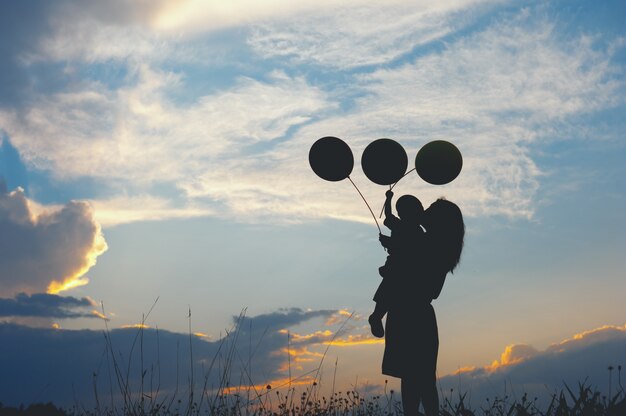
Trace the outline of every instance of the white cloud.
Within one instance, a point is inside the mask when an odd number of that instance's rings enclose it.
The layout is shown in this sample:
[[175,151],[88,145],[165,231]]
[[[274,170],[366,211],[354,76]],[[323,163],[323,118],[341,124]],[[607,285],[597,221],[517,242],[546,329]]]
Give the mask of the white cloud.
[[[426,14],[441,14],[462,9],[470,5],[485,2],[480,0],[449,0],[439,1],[427,0],[413,1],[409,7],[405,2],[397,0],[388,1],[383,4],[370,0],[350,0],[339,2],[331,0],[305,0],[294,2],[287,0],[244,0],[236,2],[229,2],[194,0],[172,2],[161,9],[152,21],[153,27],[171,30],[210,31],[227,27],[245,25],[269,21],[280,21],[284,23],[302,16],[326,17],[326,26],[334,26],[333,16],[344,13],[349,9],[353,15],[362,18],[377,18],[376,14],[387,13],[389,9],[400,9],[404,11],[409,9]],[[366,32],[367,29],[360,28],[359,32]],[[371,22],[371,26],[375,26],[375,22]]]
[[199,217],[216,215],[215,211],[209,208],[202,206],[195,206],[191,205],[179,207],[174,206],[169,199],[156,197],[148,195],[139,195],[135,196],[122,196],[109,199],[91,200],[90,202],[94,209],[95,220],[104,227],[110,227],[122,224],[140,221],[156,221],[165,219]]
[[314,12],[274,19],[255,28],[249,42],[252,48],[265,57],[283,57],[294,58],[297,62],[314,63],[333,68],[345,68],[386,63],[406,53],[419,46],[441,38],[463,27],[469,20],[461,13],[478,12],[476,5],[490,1],[470,0],[468,1],[431,1],[383,3],[364,1],[319,8]]
[[[203,176],[207,193],[221,192],[221,198],[232,201],[236,206],[251,211],[261,207],[265,212],[291,212],[291,216],[333,217],[371,222],[368,212],[348,184],[328,184],[302,172],[307,166],[306,154],[313,141],[319,137],[331,134],[345,139],[352,146],[356,162],[353,176],[371,203],[378,204],[382,191],[364,178],[358,165],[360,154],[369,141],[384,136],[395,138],[406,147],[411,161],[420,146],[433,139],[449,139],[460,147],[464,156],[465,168],[458,180],[444,187],[425,186],[414,176],[404,180],[398,188],[400,192],[416,192],[427,204],[444,193],[458,202],[467,215],[503,215],[511,217],[533,217],[535,198],[542,174],[530,155],[532,145],[556,139],[567,139],[573,117],[610,107],[619,101],[621,84],[613,79],[612,51],[598,50],[590,38],[583,36],[568,42],[559,41],[550,22],[522,14],[513,20],[497,24],[468,38],[449,44],[442,52],[426,55],[397,68],[381,69],[359,77],[352,89],[361,93],[351,110],[303,126],[290,141],[281,144],[272,155],[276,160],[273,173],[261,171],[265,181],[254,180],[259,169],[230,168],[240,179],[232,189],[215,188],[216,178]],[[287,188],[294,208],[280,202]],[[259,197],[264,189],[267,202]]]
[[538,351],[530,345],[526,344],[511,344],[506,347],[504,351],[501,355],[500,360],[496,360],[492,363],[491,368],[497,368],[501,366],[516,364],[533,357],[537,355]]
[[208,169],[219,169],[220,158],[236,158],[248,146],[280,138],[292,127],[305,123],[317,112],[328,106],[323,92],[306,84],[302,78],[291,78],[276,72],[268,83],[243,78],[230,90],[200,98],[190,106],[176,106],[165,97],[166,92],[175,87],[180,80],[176,74],[155,71],[143,65],[136,70],[139,80],[136,86],[110,91],[97,84],[90,84],[82,91],[56,94],[42,99],[25,113],[0,112],[0,121],[25,160],[39,168],[50,169],[60,178],[87,176],[108,179],[132,178],[132,182],[141,183],[154,181],[173,182],[196,175]]
[[84,275],[95,263],[97,257],[107,249],[106,243],[98,225],[94,220],[91,208],[86,202],[73,201],[58,209],[51,209],[35,214],[31,203],[20,189],[10,192],[0,188],[0,262],[3,266],[0,270],[0,295],[5,296],[23,292],[31,294],[44,292],[55,293],[88,283]]
[[[341,67],[385,62],[411,50],[415,46],[437,39],[466,24],[468,20],[462,13],[478,11],[477,5],[497,2],[493,0],[452,0],[442,1],[424,0],[408,3],[396,0],[382,4],[368,0],[352,0],[339,3],[331,0],[318,1],[308,0],[295,2],[285,0],[245,1],[231,2],[195,0],[166,0],[151,2],[118,1],[101,4],[97,3],[85,5],[71,1],[60,3],[50,11],[51,35],[43,38],[34,50],[21,55],[25,63],[45,59],[96,62],[128,59],[135,62],[158,61],[175,58],[177,62],[215,62],[215,51],[222,49],[217,41],[210,44],[213,51],[203,50],[201,43],[194,43],[194,48],[189,48],[189,43],[201,37],[209,42],[212,34],[230,28],[242,28],[253,31],[249,43],[262,56],[296,56],[300,60],[312,60],[325,65]],[[217,55],[229,54],[225,49]]]
[[[289,197],[289,190],[281,180],[284,175],[279,166],[269,165],[276,156],[261,157],[258,151],[247,150],[251,146],[263,146],[285,135],[289,129],[310,121],[316,115],[333,109],[337,105],[326,100],[326,94],[298,77],[292,78],[276,71],[265,83],[242,77],[236,86],[229,90],[202,97],[189,106],[175,106],[164,95],[179,84],[180,79],[176,74],[159,72],[143,66],[136,70],[140,81],[133,87],[110,91],[97,84],[88,84],[85,90],[46,97],[24,113],[0,111],[0,122],[25,161],[36,168],[50,170],[59,180],[87,176],[111,182],[129,181],[132,186],[147,187],[153,183],[170,183],[186,191],[192,199],[181,206],[174,206],[159,195],[121,195],[103,200],[95,198],[93,202],[104,225],[111,225],[136,220],[205,215],[215,212],[214,204],[236,205],[234,214],[265,209],[263,199],[276,206],[274,186],[280,188],[278,194]],[[194,201],[194,187],[201,177],[210,180],[211,192],[205,192],[200,202]],[[271,169],[277,169],[279,181],[269,185],[267,175],[274,175]],[[241,175],[242,169],[254,179],[249,184]],[[233,193],[237,193],[238,201],[227,200]],[[295,204],[285,204],[286,208],[293,208]]]
[[532,147],[549,141],[568,139],[573,132],[574,117],[610,107],[622,99],[620,93],[623,83],[612,78],[615,68],[611,62],[611,51],[598,50],[588,37],[581,37],[568,42],[559,41],[550,23],[523,16],[505,24],[497,24],[482,32],[448,45],[443,51],[417,58],[414,62],[395,68],[378,70],[360,77],[363,96],[357,99],[353,111],[303,127],[292,142],[285,145],[293,149],[312,143],[311,138],[329,133],[346,138],[361,151],[369,141],[382,136],[396,138],[408,149],[410,161],[420,146],[433,139],[448,139],[458,145],[464,156],[464,170],[455,182],[443,188],[414,186],[428,200],[432,200],[441,192],[450,195],[469,215],[486,215],[499,214],[511,217],[532,217],[534,210],[534,199],[542,174],[530,155]]

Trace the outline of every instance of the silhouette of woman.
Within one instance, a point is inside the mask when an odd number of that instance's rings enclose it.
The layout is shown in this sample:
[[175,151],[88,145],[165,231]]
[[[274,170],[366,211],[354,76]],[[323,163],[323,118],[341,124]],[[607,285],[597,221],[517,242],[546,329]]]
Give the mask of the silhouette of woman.
[[387,316],[385,332],[385,348],[382,366],[383,374],[401,378],[401,392],[404,415],[409,416],[417,415],[420,402],[423,402],[424,410],[427,416],[438,415],[439,401],[436,386],[436,364],[439,344],[436,317],[431,301],[439,296],[448,272],[452,272],[459,262],[464,241],[464,224],[461,212],[457,205],[444,199],[438,199],[425,211],[423,223],[426,233],[424,255],[417,255],[416,264],[404,267],[399,273],[405,274],[400,278],[396,279]]

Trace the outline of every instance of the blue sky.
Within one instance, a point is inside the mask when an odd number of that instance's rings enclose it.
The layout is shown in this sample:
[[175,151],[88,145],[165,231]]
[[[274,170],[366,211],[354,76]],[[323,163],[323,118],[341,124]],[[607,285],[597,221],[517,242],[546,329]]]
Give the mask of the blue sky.
[[[398,192],[415,194],[427,206],[442,194],[460,205],[467,224],[466,246],[458,272],[449,278],[436,305],[441,341],[438,369],[442,377],[463,368],[489,368],[512,345],[530,345],[539,353],[579,334],[609,333],[610,342],[623,342],[626,288],[622,260],[626,247],[625,113],[626,7],[620,1],[497,1],[465,0],[374,3],[363,0],[344,2],[299,2],[125,1],[80,3],[68,0],[56,2],[32,1],[0,5],[0,131],[0,245],[2,321],[46,330],[54,325],[62,333],[103,329],[101,301],[111,329],[136,323],[159,297],[147,325],[185,334],[188,308],[193,309],[193,328],[215,342],[244,307],[249,317],[284,317],[283,310],[326,311],[323,320],[299,318],[291,329],[302,335],[326,330],[329,317],[355,312],[345,337],[360,340],[330,353],[342,358],[342,383],[350,383],[356,375],[375,387],[384,383],[378,367],[383,345],[370,342],[365,322],[384,258],[370,214],[348,182],[324,183],[308,168],[308,149],[319,136],[340,136],[351,146],[357,162],[352,177],[375,208],[383,204],[384,188],[367,181],[358,162],[367,143],[386,136],[403,144],[411,161],[420,146],[433,139],[451,140],[462,150],[465,165],[460,177],[447,186],[431,186],[412,174],[397,185]],[[35,310],[29,297],[48,292],[68,299],[40,298]],[[607,365],[626,361],[623,355],[607,357]],[[23,331],[8,329],[19,345]],[[77,313],[59,315],[59,304]],[[280,377],[280,371],[272,367],[267,377]],[[518,366],[532,355],[506,363]]]

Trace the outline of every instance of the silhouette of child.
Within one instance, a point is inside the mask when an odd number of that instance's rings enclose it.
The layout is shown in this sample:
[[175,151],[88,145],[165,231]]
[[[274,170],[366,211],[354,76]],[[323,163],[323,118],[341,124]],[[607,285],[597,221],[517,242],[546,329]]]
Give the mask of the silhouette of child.
[[405,195],[399,198],[396,203],[396,209],[400,218],[393,215],[391,205],[393,193],[390,189],[386,193],[384,225],[388,227],[391,232],[390,236],[379,234],[379,239],[383,247],[387,248],[388,254],[385,264],[379,268],[379,273],[383,278],[373,298],[376,303],[375,309],[368,319],[373,335],[380,338],[384,337],[384,329],[382,323],[382,318],[388,310],[393,298],[393,280],[406,276],[414,268],[417,256],[424,239],[424,232],[420,225],[424,210],[419,199],[411,195]]

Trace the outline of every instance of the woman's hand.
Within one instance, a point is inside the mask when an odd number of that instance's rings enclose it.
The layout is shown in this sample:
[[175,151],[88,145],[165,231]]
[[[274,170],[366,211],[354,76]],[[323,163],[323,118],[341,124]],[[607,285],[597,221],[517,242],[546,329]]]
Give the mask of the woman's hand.
[[387,190],[385,194],[387,198],[392,198],[394,194],[393,191],[389,190]]

